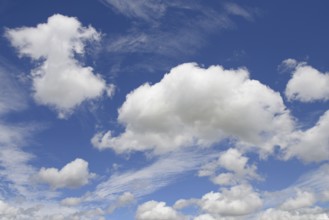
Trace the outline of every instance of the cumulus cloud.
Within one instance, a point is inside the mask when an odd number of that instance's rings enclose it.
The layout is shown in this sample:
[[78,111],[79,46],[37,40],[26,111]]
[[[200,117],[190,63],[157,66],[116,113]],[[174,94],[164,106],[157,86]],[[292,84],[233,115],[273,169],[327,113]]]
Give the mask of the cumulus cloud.
[[118,121],[125,126],[125,131],[116,136],[110,131],[96,134],[92,140],[93,145],[100,149],[110,148],[119,153],[134,151],[154,150],[155,153],[161,153],[192,145],[209,146],[226,138],[238,139],[241,144],[259,146],[263,152],[271,152],[274,143],[280,145],[282,134],[292,131],[293,123],[289,113],[286,109],[280,95],[258,81],[249,79],[249,74],[246,69],[226,70],[220,66],[212,66],[206,69],[200,67],[193,63],[186,63],[173,68],[160,82],[153,85],[145,84],[128,94],[124,103],[119,110]]
[[245,216],[251,214],[256,213],[256,211],[262,207],[263,201],[260,194],[253,189],[250,185],[245,184],[241,184],[228,188],[223,188],[217,192],[211,192],[207,193],[199,199],[194,198],[192,199],[181,199],[176,202],[173,207],[176,209],[182,209],[191,206],[196,206],[201,210],[201,215],[197,216],[196,219],[244,219]]
[[260,196],[257,192],[253,191],[252,187],[248,185],[238,185],[232,187],[229,189],[224,189],[220,192],[211,192],[206,194],[202,197],[198,203],[201,209],[207,213],[217,217],[226,216],[237,216],[246,215],[252,213],[258,209],[262,206],[263,202]]
[[328,134],[329,126],[329,109],[321,116],[316,124],[312,127],[304,131],[298,131],[294,132],[291,136],[290,146],[286,150],[286,158],[288,159],[295,156],[307,162],[318,162],[328,160],[329,156],[329,132]]
[[58,112],[60,117],[64,117],[83,101],[100,97],[107,88],[105,81],[97,74],[93,74],[93,67],[85,67],[74,57],[83,55],[85,51],[86,42],[94,42],[100,40],[100,34],[91,26],[85,27],[75,18],[57,14],[48,18],[47,23],[40,24],[35,27],[24,27],[13,29],[6,29],[6,35],[12,45],[17,48],[19,55],[29,57],[36,62],[37,67],[31,71],[31,75],[33,82],[33,95],[36,102],[42,105],[46,105],[55,108]]
[[40,181],[44,182],[50,185],[54,189],[67,187],[70,188],[76,188],[84,185],[88,183],[91,178],[93,178],[95,174],[89,172],[88,166],[88,162],[82,159],[78,158],[64,166],[60,171],[56,168],[41,168],[38,174]]
[[313,193],[305,191],[301,191],[299,190],[296,195],[295,197],[287,199],[280,207],[281,209],[286,210],[290,210],[302,208],[311,206],[312,205],[316,202],[316,199]]
[[287,66],[293,67],[295,65],[294,72],[293,70],[292,77],[287,84],[285,91],[286,97],[290,100],[297,100],[303,102],[312,102],[321,100],[326,101],[329,99],[329,73],[323,73],[311,66],[304,62],[300,63],[294,60],[289,59],[285,62]]
[[136,212],[136,220],[181,220],[183,219],[176,210],[171,207],[167,206],[165,202],[161,202],[153,201],[154,200],[146,202],[145,203],[139,206]]
[[[254,178],[258,179],[261,178],[257,175],[256,170],[257,169],[255,165],[248,165],[248,159],[245,155],[244,157],[237,149],[231,148],[221,153],[216,161],[213,161],[202,166],[198,173],[199,176],[210,176],[213,183],[221,185],[234,185],[242,181],[249,179],[254,179]],[[216,174],[218,170],[225,170],[229,172],[223,172],[217,175]]]

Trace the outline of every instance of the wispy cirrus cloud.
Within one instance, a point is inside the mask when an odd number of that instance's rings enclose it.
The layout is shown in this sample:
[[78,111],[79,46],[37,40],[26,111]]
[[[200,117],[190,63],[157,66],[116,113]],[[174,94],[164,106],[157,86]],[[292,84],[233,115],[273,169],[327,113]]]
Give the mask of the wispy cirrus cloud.
[[[211,8],[195,0],[187,2],[185,1],[163,1],[159,0],[145,1],[140,0],[132,2],[126,0],[122,1],[114,0],[101,0],[101,2],[108,6],[114,11],[128,18],[131,23],[131,27],[127,29],[125,34],[111,35],[108,36],[108,43],[107,50],[113,56],[132,53],[142,55],[144,60],[139,60],[132,64],[127,68],[121,67],[120,71],[128,71],[132,69],[140,68],[147,69],[153,61],[147,59],[148,56],[160,56],[162,61],[171,62],[173,58],[178,58],[187,57],[193,54],[207,44],[207,38],[212,35],[226,29],[231,29],[235,27],[234,17],[241,17],[249,21],[253,19],[257,14],[253,8],[244,7],[233,3],[225,3],[217,4],[215,8]],[[194,17],[188,16],[193,13]]]
[[115,196],[126,192],[130,192],[137,198],[147,195],[155,191],[172,183],[182,175],[198,169],[200,165],[213,158],[214,158],[213,154],[214,153],[191,150],[176,152],[159,157],[151,164],[138,170],[133,170],[114,174],[107,180],[98,185],[93,193],[86,198],[86,200],[101,200]]

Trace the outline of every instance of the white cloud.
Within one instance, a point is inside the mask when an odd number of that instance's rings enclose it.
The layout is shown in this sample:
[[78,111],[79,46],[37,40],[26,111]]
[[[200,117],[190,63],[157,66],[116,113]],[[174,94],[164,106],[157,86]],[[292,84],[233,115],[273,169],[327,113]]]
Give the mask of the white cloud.
[[94,177],[94,174],[90,173],[89,174],[88,163],[82,159],[78,158],[64,166],[61,170],[59,170],[55,168],[41,168],[38,174],[40,181],[44,182],[50,185],[54,189],[67,187],[70,188],[74,188],[82,186],[88,183],[90,179]]
[[263,152],[271,152],[274,142],[279,145],[282,140],[282,134],[289,133],[293,127],[293,123],[280,95],[258,81],[249,79],[249,74],[246,69],[226,70],[220,66],[212,66],[207,69],[202,68],[192,63],[186,63],[173,68],[160,82],[153,85],[144,84],[127,95],[126,100],[119,110],[118,121],[125,126],[125,132],[114,137],[111,131],[104,134],[98,132],[91,141],[98,149],[111,148],[118,153],[137,151],[154,150],[155,153],[161,153],[192,145],[209,146],[226,138],[238,138],[241,144],[259,146]]
[[294,59],[289,58],[283,61],[282,62],[279,66],[278,69],[283,72],[290,71],[297,67],[298,63],[299,62]]
[[288,159],[292,157],[292,156],[296,156],[304,161],[309,162],[318,162],[328,160],[329,156],[329,132],[328,134],[329,126],[329,110],[322,115],[316,124],[312,127],[304,131],[298,131],[294,132],[291,136],[290,146],[286,150],[286,158]]
[[167,206],[165,202],[149,201],[139,206],[136,213],[136,220],[178,220],[183,219],[176,210],[171,207]]
[[64,117],[72,111],[75,107],[83,102],[83,101],[100,97],[106,89],[105,81],[98,75],[94,75],[92,67],[85,67],[74,57],[84,55],[84,48],[87,42],[92,42],[100,40],[100,34],[92,27],[83,27],[79,21],[75,18],[57,14],[48,18],[47,23],[40,24],[35,27],[25,27],[14,29],[7,29],[6,34],[7,38],[11,41],[12,45],[17,48],[20,55],[29,57],[36,62],[38,66],[31,72],[33,83],[34,98],[37,103],[54,107],[58,112],[60,117]]
[[166,4],[169,4],[168,3],[156,0],[151,0],[147,1],[141,0],[136,0],[132,2],[127,0],[102,0],[100,1],[112,7],[121,13],[128,17],[138,18],[143,19],[149,21],[158,18],[162,16],[166,9]]
[[258,216],[258,220],[327,220],[329,219],[329,215],[326,213],[320,208],[303,209],[296,211],[285,211],[271,208],[266,210],[263,213]]
[[171,183],[184,173],[197,170],[202,163],[213,158],[211,153],[191,151],[185,152],[177,152],[157,158],[158,159],[147,166],[137,170],[132,170],[120,173],[115,173],[108,179],[97,186],[95,191],[90,195],[88,195],[88,200],[103,200],[107,198],[112,198],[117,195],[126,192],[130,192],[137,198],[147,195]]
[[3,219],[7,219],[11,217],[12,218],[17,215],[18,211],[18,209],[10,205],[9,205],[3,201],[0,200],[0,217]]
[[76,197],[70,197],[63,199],[60,203],[61,205],[66,206],[76,206],[80,204],[83,200],[82,198]]
[[17,70],[15,70],[12,66],[7,63],[0,57],[0,95],[1,93],[0,100],[0,116],[11,111],[14,111],[21,110],[26,107],[26,102],[25,98],[23,94],[24,94],[18,83],[14,80],[12,76],[16,74],[17,74]]
[[20,84],[13,76],[17,75],[17,71],[9,62],[5,63],[0,57],[0,91],[1,95],[0,100],[0,144],[1,148],[0,157],[0,219],[12,220],[16,219],[25,220],[33,219],[37,220],[52,219],[92,219],[90,211],[88,216],[80,213],[89,207],[67,207],[61,206],[57,200],[59,193],[47,189],[36,182],[34,177],[38,175],[38,171],[36,167],[31,164],[36,157],[36,155],[26,151],[27,149],[23,147],[31,145],[31,139],[35,133],[41,129],[39,124],[33,123],[24,123],[16,124],[5,121],[7,114],[16,111],[22,110],[27,107],[27,97],[25,96],[24,85]]
[[211,178],[211,181],[216,184],[221,185],[234,185],[238,183],[239,179],[237,179],[237,177],[232,173],[222,173],[218,175]]
[[202,214],[202,215],[195,217],[194,220],[217,220],[211,216],[212,215],[206,214]]
[[263,201],[260,194],[254,191],[250,185],[243,184],[237,185],[230,188],[223,188],[218,192],[211,192],[207,193],[200,199],[181,199],[176,202],[173,207],[176,209],[182,209],[191,206],[198,206],[201,210],[201,215],[195,217],[195,219],[218,219],[231,220],[244,219],[247,215],[256,213],[256,211],[262,207]]
[[[195,53],[205,45],[209,36],[215,35],[219,32],[225,29],[233,29],[235,26],[234,16],[238,16],[250,20],[255,16],[255,10],[234,4],[220,4],[215,8],[210,7],[197,0],[191,0],[187,3],[181,0],[172,1],[152,0],[147,1],[139,0],[132,2],[128,0],[100,0],[115,11],[129,18],[131,25],[124,35],[109,35],[107,50],[112,54],[110,62],[116,67],[112,70],[116,72],[125,71],[133,72],[143,71],[154,72],[165,69],[187,56]],[[131,53],[142,54],[142,58],[134,61],[127,65],[126,58],[122,58],[122,54],[133,54]],[[167,19],[175,16],[178,19]],[[191,17],[190,14],[198,15]],[[168,25],[171,27],[169,30]]]
[[[244,157],[241,152],[233,148],[228,149],[228,150],[221,153],[216,161],[213,161],[202,166],[198,173],[199,176],[210,176],[213,183],[221,185],[234,185],[241,182],[252,179],[260,179],[256,172],[256,168],[257,169],[255,165],[248,165],[248,159],[245,155]],[[218,170],[225,170],[229,172],[223,172],[217,175]]]
[[113,204],[108,208],[107,212],[109,213],[113,213],[116,209],[121,208],[130,204],[135,200],[135,198],[133,194],[129,192],[124,192],[123,194],[118,197],[114,204]]
[[253,18],[253,14],[251,12],[244,8],[236,4],[232,3],[227,3],[225,6],[226,9],[229,14],[234,14],[232,15],[240,16],[248,20],[252,20]]
[[[324,101],[329,100],[329,73],[323,73],[316,69],[310,66],[305,63],[298,63],[295,68],[292,74],[292,78],[289,81],[286,87],[285,93],[286,97],[290,100],[297,100],[303,102],[310,102],[322,100]],[[291,67],[293,65],[287,64]]]
[[220,192],[211,192],[206,194],[202,197],[198,203],[201,209],[207,213],[217,217],[226,216],[236,216],[247,215],[254,212],[262,206],[263,202],[258,193],[254,191],[251,186],[247,185],[238,185],[232,187],[229,189],[224,189]]
[[312,206],[316,201],[316,199],[312,192],[302,191],[298,190],[296,196],[292,198],[287,199],[280,207],[281,209],[286,210],[290,210],[302,208]]

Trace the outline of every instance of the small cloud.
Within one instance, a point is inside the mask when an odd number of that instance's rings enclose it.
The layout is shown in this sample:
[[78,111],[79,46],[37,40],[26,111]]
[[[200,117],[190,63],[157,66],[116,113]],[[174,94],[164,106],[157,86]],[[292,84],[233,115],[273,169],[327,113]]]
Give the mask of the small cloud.
[[113,213],[116,209],[124,207],[132,203],[135,199],[134,195],[133,194],[129,192],[125,192],[117,198],[115,202],[110,206],[109,207],[107,211],[109,213]]
[[311,66],[306,63],[298,63],[294,59],[286,66],[291,67],[293,66],[292,78],[288,82],[285,90],[285,94],[287,98],[291,101],[296,100],[302,102],[306,102],[325,101],[329,100],[329,73],[323,73]]
[[61,205],[66,206],[76,206],[78,205],[83,201],[82,198],[74,197],[70,197],[63,199],[60,203]]
[[278,70],[281,72],[287,72],[292,70],[297,67],[298,63],[297,60],[289,58],[285,60],[281,62],[282,63],[278,66]]
[[89,180],[96,176],[94,174],[89,172],[88,166],[88,162],[87,162],[82,159],[78,158],[64,166],[60,171],[56,168],[41,168],[38,174],[39,180],[50,185],[53,189],[64,188],[76,188],[88,184]]

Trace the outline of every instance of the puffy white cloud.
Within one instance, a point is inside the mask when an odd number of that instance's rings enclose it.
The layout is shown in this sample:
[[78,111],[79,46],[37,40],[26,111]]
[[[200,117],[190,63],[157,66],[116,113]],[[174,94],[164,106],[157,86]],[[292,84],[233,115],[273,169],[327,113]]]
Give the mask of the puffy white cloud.
[[12,45],[17,48],[20,55],[29,57],[33,60],[37,61],[37,67],[31,73],[33,84],[34,98],[37,103],[54,107],[58,112],[60,117],[64,117],[68,114],[78,105],[87,100],[96,98],[102,95],[107,88],[105,81],[100,76],[93,73],[92,67],[85,67],[74,57],[84,55],[84,48],[87,42],[92,42],[100,40],[100,34],[92,27],[83,27],[79,21],[75,18],[57,14],[48,18],[47,23],[40,24],[35,27],[24,27],[6,30],[6,37],[10,40]]
[[218,192],[210,192],[205,194],[202,198],[198,199],[195,198],[191,199],[181,199],[176,202],[173,207],[176,209],[181,209],[185,208],[189,206],[196,206],[200,208],[202,214],[194,218],[197,219],[225,219],[229,220],[244,219],[245,216],[251,214],[256,213],[256,211],[262,207],[263,203],[259,193],[255,192],[251,186],[244,184],[240,184],[242,185],[237,185],[230,188],[223,188]]
[[297,100],[303,102],[311,102],[321,100],[325,101],[329,99],[329,73],[323,73],[316,69],[310,66],[303,62],[296,65],[296,61],[292,61],[288,62],[287,60],[289,66],[293,67],[293,63],[296,66],[292,74],[292,78],[289,81],[286,87],[285,93],[286,97],[290,100]]
[[248,185],[238,185],[232,187],[229,189],[224,189],[220,192],[211,192],[206,194],[202,197],[198,203],[201,209],[207,213],[216,216],[237,216],[246,215],[254,212],[261,207],[263,203],[262,200],[257,192],[253,191],[252,187]]
[[285,211],[277,209],[270,208],[263,212],[258,216],[258,220],[327,220],[329,219],[329,215],[326,213],[320,208],[303,209],[296,211]]
[[165,152],[192,145],[209,146],[226,138],[240,139],[240,144],[259,146],[265,152],[270,152],[273,148],[274,143],[280,145],[282,141],[282,134],[289,133],[293,127],[293,123],[280,95],[258,81],[249,79],[249,74],[246,69],[226,70],[220,66],[212,66],[207,69],[202,68],[192,63],[186,63],[173,68],[160,82],[153,85],[144,84],[127,95],[126,100],[119,110],[118,121],[125,126],[125,131],[117,136],[112,135],[111,131],[96,134],[92,140],[93,145],[100,149],[111,148],[118,153],[133,151],[153,150],[157,153]]
[[165,202],[161,202],[153,201],[154,200],[146,202],[145,203],[139,206],[136,212],[136,216],[135,216],[137,220],[176,220],[185,219],[179,215],[176,210],[171,207],[167,206]]
[[305,191],[298,190],[297,193],[297,194],[294,198],[290,198],[285,201],[280,207],[281,209],[286,210],[290,210],[302,208],[311,206],[312,205],[316,202],[316,199],[313,193]]
[[88,164],[89,163],[85,161],[82,159],[78,158],[64,166],[61,170],[59,170],[55,168],[41,168],[38,174],[39,179],[44,182],[50,185],[54,189],[66,187],[73,188],[79,187],[84,185],[88,183],[90,179],[94,177],[95,174],[89,173]]
[[292,134],[291,137],[292,140],[289,147],[286,150],[286,158],[291,158],[289,157],[295,156],[307,162],[328,160],[329,156],[329,110],[322,115],[316,124],[312,127],[304,131],[297,131]]
[[[228,150],[221,153],[216,161],[213,161],[202,166],[198,173],[199,176],[210,176],[213,183],[221,185],[233,185],[239,182],[244,181],[248,179],[260,179],[256,172],[256,165],[248,165],[248,158],[242,154],[239,150],[232,148],[228,149]],[[216,176],[217,170],[224,170],[229,171],[221,173]]]

